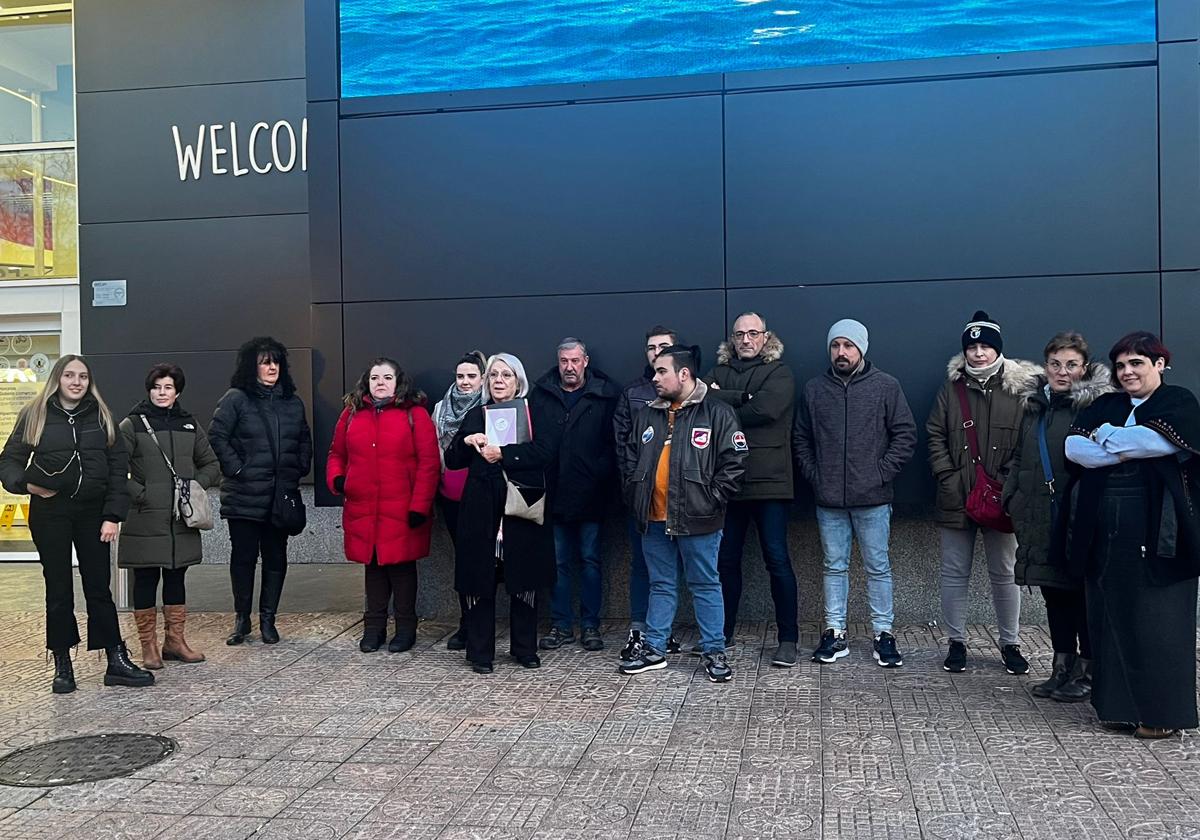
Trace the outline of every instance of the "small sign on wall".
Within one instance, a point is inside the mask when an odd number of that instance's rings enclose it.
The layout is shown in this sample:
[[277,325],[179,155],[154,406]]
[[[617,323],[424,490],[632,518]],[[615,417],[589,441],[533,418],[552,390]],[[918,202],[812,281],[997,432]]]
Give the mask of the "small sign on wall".
[[117,280],[97,280],[92,282],[93,296],[92,304],[94,307],[125,306],[127,302],[126,289],[126,280],[121,279]]

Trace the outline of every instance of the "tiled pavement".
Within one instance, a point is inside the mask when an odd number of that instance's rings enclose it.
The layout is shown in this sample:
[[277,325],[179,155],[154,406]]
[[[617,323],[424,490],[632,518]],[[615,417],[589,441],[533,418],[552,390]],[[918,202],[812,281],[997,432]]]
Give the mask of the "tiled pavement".
[[[53,789],[0,788],[0,839],[25,840],[112,838],[348,840],[561,838],[567,840],[758,838],[971,838],[1041,840],[1200,838],[1200,740],[1193,736],[1150,745],[1098,730],[1091,708],[1034,700],[1026,690],[1035,677],[1015,678],[1002,672],[985,627],[972,627],[971,671],[945,675],[935,629],[907,628],[899,635],[906,666],[893,672],[875,667],[861,626],[850,657],[832,666],[775,669],[763,657],[768,626],[745,624],[733,655],[734,683],[710,685],[694,657],[674,657],[669,669],[629,678],[616,674],[617,627],[606,638],[608,650],[595,655],[573,648],[544,655],[544,668],[532,672],[502,660],[491,677],[473,675],[442,641],[449,627],[423,624],[415,652],[359,654],[357,615],[326,613],[282,616],[282,645],[227,648],[222,642],[229,615],[193,615],[190,634],[210,659],[200,666],[168,665],[153,690],[104,689],[96,654],[78,654],[80,691],[66,697],[49,695],[40,614],[6,614],[0,624],[0,740],[7,749],[70,735],[119,731],[163,733],[179,741],[176,755],[131,777]],[[1029,627],[1025,647],[1040,674],[1050,659],[1045,632]],[[801,646],[815,644],[817,627],[808,626]]]

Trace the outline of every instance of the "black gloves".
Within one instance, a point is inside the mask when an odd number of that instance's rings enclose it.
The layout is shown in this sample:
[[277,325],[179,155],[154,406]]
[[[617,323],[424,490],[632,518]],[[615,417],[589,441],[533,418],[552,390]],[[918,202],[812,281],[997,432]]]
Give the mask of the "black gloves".
[[334,477],[333,485],[335,493],[340,495],[344,495],[345,477],[344,475]]
[[428,521],[429,516],[415,511],[409,511],[407,517],[409,527],[414,529],[419,527]]

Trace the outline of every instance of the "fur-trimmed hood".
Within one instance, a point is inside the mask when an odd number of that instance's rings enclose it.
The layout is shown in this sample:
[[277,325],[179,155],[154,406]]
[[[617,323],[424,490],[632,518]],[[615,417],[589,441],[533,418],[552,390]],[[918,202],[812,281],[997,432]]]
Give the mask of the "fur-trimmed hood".
[[[1101,396],[1116,391],[1109,367],[1099,362],[1091,362],[1082,378],[1072,385],[1069,395],[1069,399],[1074,410],[1078,411],[1088,406]],[[1028,411],[1036,411],[1049,404],[1045,392],[1045,387],[1048,381],[1044,373],[1039,375],[1029,389],[1021,394]]]
[[[1043,373],[1042,367],[1029,361],[1006,358],[1001,370],[1001,389],[1011,395],[1026,398],[1025,395],[1035,389],[1039,378]],[[955,382],[965,377],[966,355],[960,352],[950,359],[947,366],[947,377],[949,381]]]
[[[759,355],[763,362],[773,362],[781,359],[784,351],[784,344],[774,332],[770,333]],[[735,350],[730,341],[723,341],[717,349],[717,365],[725,365],[738,358]]]

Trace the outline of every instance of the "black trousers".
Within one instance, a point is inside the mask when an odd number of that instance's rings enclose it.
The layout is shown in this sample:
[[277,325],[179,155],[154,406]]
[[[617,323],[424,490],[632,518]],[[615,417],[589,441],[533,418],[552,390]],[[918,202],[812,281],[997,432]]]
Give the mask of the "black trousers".
[[[456,546],[456,535],[461,502],[448,499],[439,494],[436,498],[436,502],[444,520],[453,546]],[[465,618],[467,607],[465,597],[460,593],[458,596],[460,605],[460,613],[459,630],[460,634],[465,635]]]
[[416,600],[418,580],[416,562],[410,562],[387,565],[381,565],[373,559],[365,568],[365,584],[366,606],[364,613],[364,634],[375,632],[380,633],[386,632],[389,599],[392,605],[396,623],[396,635],[401,636],[415,636],[417,623]]
[[227,519],[231,543],[230,572],[235,612],[239,615],[249,615],[252,609],[255,574],[258,557],[262,557],[263,570],[259,602],[260,612],[273,616],[277,609],[287,569],[287,545],[288,535],[268,522],[242,519]]
[[1081,588],[1076,590],[1042,586],[1041,590],[1046,604],[1047,619],[1054,653],[1078,654],[1085,659],[1092,659],[1092,650],[1088,627],[1085,590]]
[[[466,659],[473,663],[491,663],[495,660],[496,595],[492,594],[483,596],[472,596],[466,600],[469,605],[463,619],[466,629]],[[537,655],[537,607],[536,596],[531,598],[532,604],[514,594],[510,593],[510,653],[520,659]]]
[[72,564],[72,544],[78,559],[88,619],[87,636],[88,650],[96,650],[114,646],[122,640],[110,587],[110,546],[100,540],[103,500],[80,502],[64,497],[43,498],[33,495],[30,504],[29,525],[32,538],[38,551],[46,588],[46,647],[51,650],[63,650],[77,645],[81,641],[74,611]]
[[181,605],[186,603],[185,575],[187,568],[169,569],[159,567],[133,568],[134,583],[133,588],[133,609],[153,609],[156,605],[160,578],[162,583],[162,604],[167,605]]

